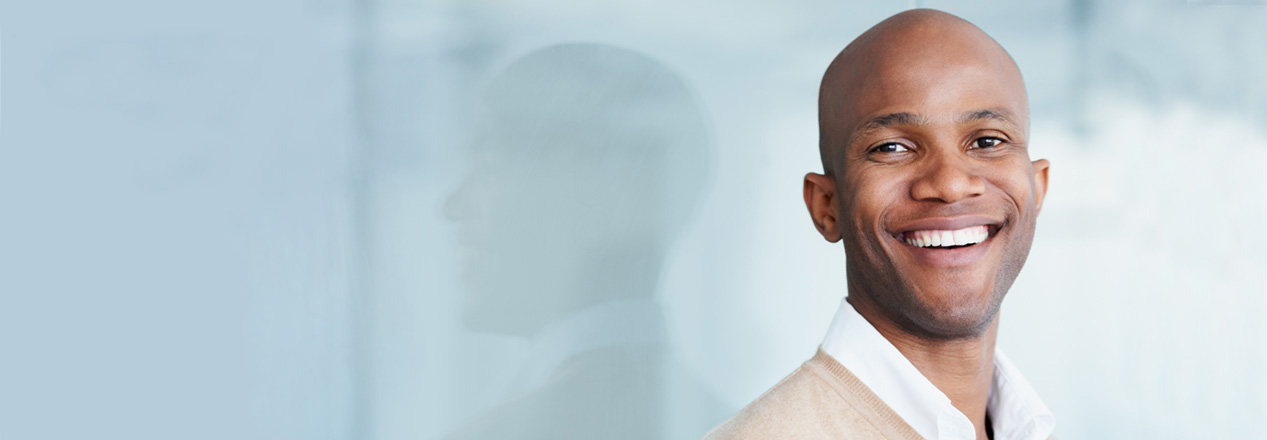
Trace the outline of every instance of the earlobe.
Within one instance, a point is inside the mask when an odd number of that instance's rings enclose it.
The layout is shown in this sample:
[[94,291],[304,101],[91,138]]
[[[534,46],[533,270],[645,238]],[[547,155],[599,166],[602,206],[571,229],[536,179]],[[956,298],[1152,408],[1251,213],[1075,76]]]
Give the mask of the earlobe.
[[1034,179],[1036,203],[1037,210],[1041,213],[1043,203],[1047,190],[1050,165],[1049,161],[1045,159],[1033,160]]
[[804,180],[804,199],[812,220],[816,228],[828,242],[836,242],[841,239],[841,235],[838,222],[834,180],[830,177],[822,174],[808,173]]

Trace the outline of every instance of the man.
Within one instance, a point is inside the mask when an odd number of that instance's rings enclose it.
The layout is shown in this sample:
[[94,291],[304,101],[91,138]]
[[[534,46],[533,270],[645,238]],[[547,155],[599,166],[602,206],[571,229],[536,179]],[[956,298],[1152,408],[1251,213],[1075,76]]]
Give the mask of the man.
[[709,438],[826,438],[1040,439],[1049,437],[1055,420],[1014,366],[995,347],[1001,302],[1027,258],[1046,187],[1049,164],[1046,160],[1030,161],[1027,148],[1029,125],[1026,93],[1018,67],[998,43],[970,23],[944,12],[914,9],[889,18],[862,34],[842,51],[825,72],[820,91],[820,152],[825,174],[807,174],[803,195],[816,229],[830,242],[844,241],[848,292],[817,355],[728,421],[710,432]]

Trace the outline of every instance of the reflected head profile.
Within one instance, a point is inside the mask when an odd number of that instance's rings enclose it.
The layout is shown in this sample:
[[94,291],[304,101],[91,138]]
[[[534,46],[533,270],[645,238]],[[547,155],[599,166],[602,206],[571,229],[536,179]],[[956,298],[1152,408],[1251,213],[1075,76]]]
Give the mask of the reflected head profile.
[[708,124],[701,104],[679,76],[655,59],[627,49],[589,43],[557,45],[532,52],[514,61],[491,81],[483,100],[470,153],[469,173],[445,204],[446,215],[458,224],[466,295],[464,320],[471,329],[530,337],[551,321],[596,304],[627,299],[651,299],[657,287],[662,260],[690,218],[708,180],[711,150]]

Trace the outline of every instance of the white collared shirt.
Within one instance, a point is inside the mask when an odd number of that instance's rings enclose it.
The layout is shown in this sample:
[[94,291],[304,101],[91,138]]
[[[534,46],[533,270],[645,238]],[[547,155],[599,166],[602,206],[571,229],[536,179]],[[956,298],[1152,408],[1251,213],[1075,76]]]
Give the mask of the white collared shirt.
[[[974,440],[976,432],[973,423],[894,346],[884,337],[845,300],[841,305],[820,348],[850,371],[924,438],[931,440]],[[1039,440],[1048,438],[1054,428],[1054,417],[1030,385],[1002,352],[995,348],[994,373],[987,407],[996,440]]]

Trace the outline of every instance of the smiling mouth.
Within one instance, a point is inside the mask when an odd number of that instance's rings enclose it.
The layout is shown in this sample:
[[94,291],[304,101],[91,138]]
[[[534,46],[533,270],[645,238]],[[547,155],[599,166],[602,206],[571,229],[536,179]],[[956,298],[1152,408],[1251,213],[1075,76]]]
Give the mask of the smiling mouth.
[[998,227],[987,225],[978,225],[956,230],[914,230],[901,233],[895,238],[908,245],[921,248],[952,249],[962,248],[982,243],[997,233]]

